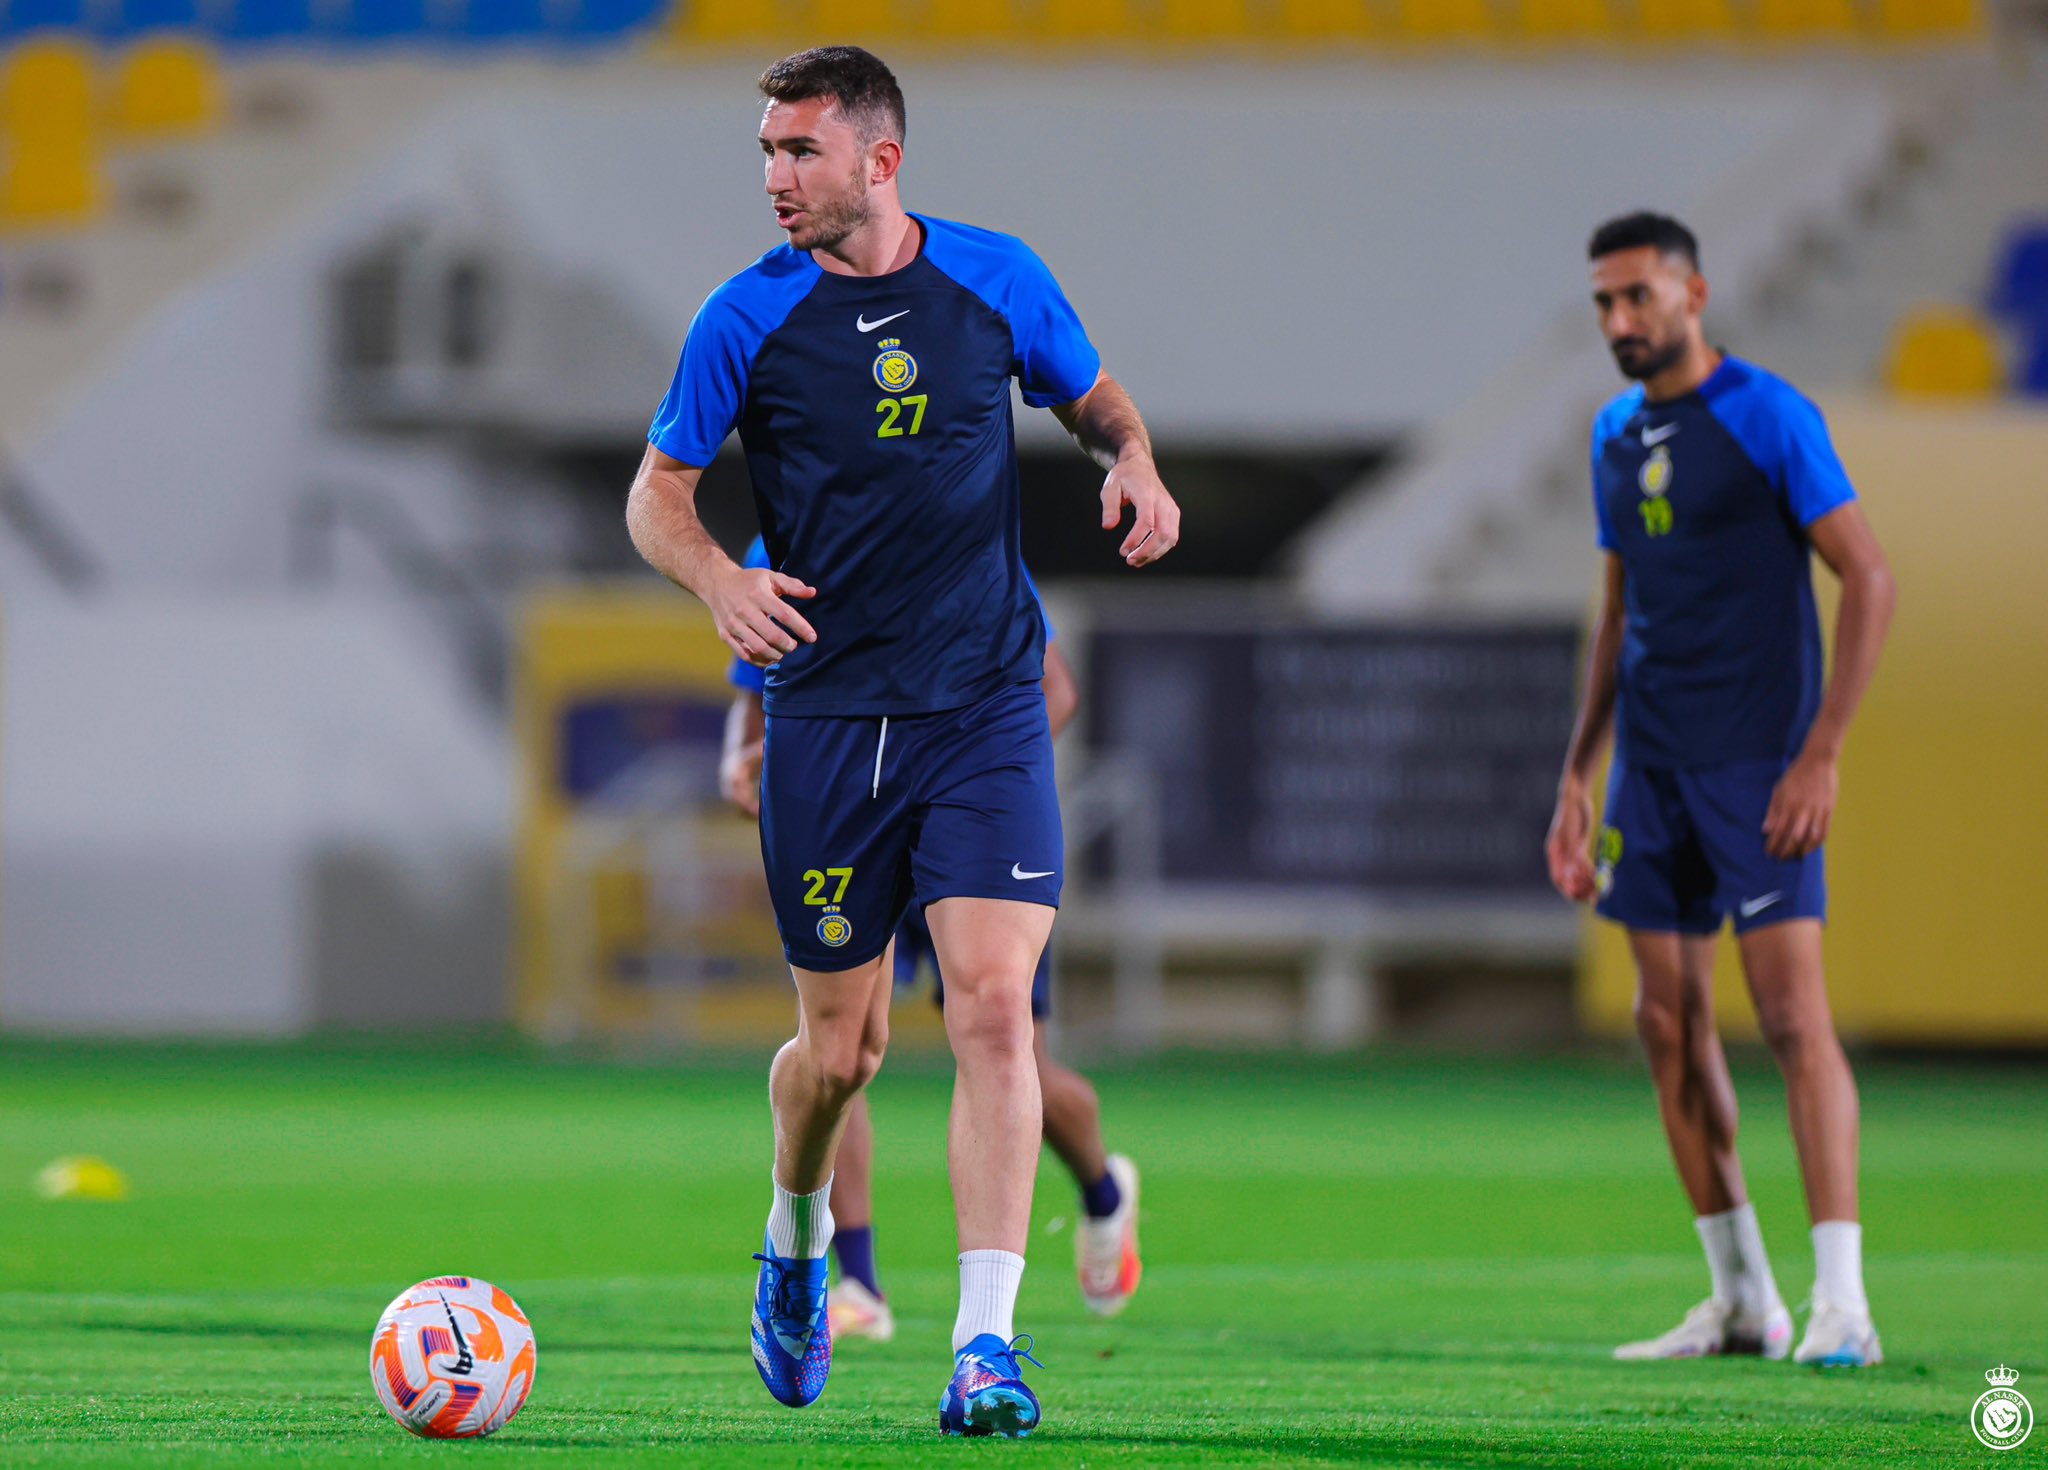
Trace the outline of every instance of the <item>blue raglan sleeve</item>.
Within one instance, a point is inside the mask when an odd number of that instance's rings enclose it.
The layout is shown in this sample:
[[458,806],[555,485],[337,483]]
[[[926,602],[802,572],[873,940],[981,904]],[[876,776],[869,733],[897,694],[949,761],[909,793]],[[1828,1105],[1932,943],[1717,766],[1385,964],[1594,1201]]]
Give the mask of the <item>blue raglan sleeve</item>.
[[1837,508],[1858,498],[1834,447],[1824,417],[1819,407],[1797,392],[1786,391],[1777,412],[1779,465],[1766,468],[1801,528],[1807,527]]
[[[766,670],[735,657],[729,672],[729,683],[737,690],[759,694],[765,691]],[[763,538],[757,535],[748,547],[741,565],[747,568],[769,568],[770,562]]]
[[707,466],[738,421],[746,391],[749,362],[743,325],[737,313],[730,308],[723,288],[704,302],[688,331],[674,379],[653,420],[647,437],[659,450],[688,465]]
[[1606,509],[1600,483],[1600,465],[1605,444],[1618,430],[1614,415],[1614,404],[1609,404],[1596,416],[1591,437],[1591,478],[1592,500],[1596,523],[1596,542],[1603,551],[1616,552],[1620,548]]
[[1019,380],[1025,402],[1035,407],[1048,407],[1074,402],[1094,387],[1102,363],[1077,314],[1047,266],[1032,251],[1019,244],[1016,273],[1007,304],[1015,351],[1011,372]]

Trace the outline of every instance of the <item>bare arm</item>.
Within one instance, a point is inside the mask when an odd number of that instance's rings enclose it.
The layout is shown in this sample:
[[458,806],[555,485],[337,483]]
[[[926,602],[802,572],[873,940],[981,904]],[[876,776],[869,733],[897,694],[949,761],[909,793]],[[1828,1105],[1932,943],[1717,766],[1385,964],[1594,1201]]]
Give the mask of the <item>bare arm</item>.
[[704,528],[695,508],[695,495],[702,472],[649,444],[628,496],[625,519],[636,550],[662,575],[699,598],[711,610],[719,636],[740,658],[764,668],[795,648],[798,641],[816,642],[816,632],[785,598],[812,598],[816,591],[795,577],[763,569],[744,569],[736,565]]
[[1103,371],[1090,391],[1074,401],[1051,410],[1089,457],[1108,472],[1101,494],[1103,530],[1115,530],[1126,504],[1134,509],[1133,525],[1118,551],[1132,568],[1156,562],[1178,543],[1181,511],[1160,479],[1153,461],[1151,441],[1135,405],[1121,385]]
[[1056,738],[1070,724],[1078,710],[1079,698],[1078,684],[1071,666],[1055,641],[1047,644],[1045,652],[1043,686],[1051,734]]
[[1591,856],[1592,798],[1591,785],[1611,734],[1617,687],[1619,654],[1625,626],[1625,576],[1620,558],[1610,552],[1606,557],[1601,605],[1589,644],[1583,692],[1561,779],[1556,807],[1546,843],[1546,858],[1553,884],[1567,898],[1581,903],[1595,897],[1595,872]]
[[744,814],[758,819],[760,813],[759,792],[764,746],[765,720],[762,695],[750,690],[738,690],[729,709],[725,725],[719,768],[721,792]]
[[1876,670],[1896,602],[1896,585],[1886,558],[1859,505],[1852,502],[1835,509],[1809,526],[1809,537],[1822,559],[1842,583],[1832,667],[1822,704],[1801,751],[1775,788],[1764,825],[1767,851],[1778,859],[1801,858],[1825,841],[1838,793],[1837,764],[1850,724]]

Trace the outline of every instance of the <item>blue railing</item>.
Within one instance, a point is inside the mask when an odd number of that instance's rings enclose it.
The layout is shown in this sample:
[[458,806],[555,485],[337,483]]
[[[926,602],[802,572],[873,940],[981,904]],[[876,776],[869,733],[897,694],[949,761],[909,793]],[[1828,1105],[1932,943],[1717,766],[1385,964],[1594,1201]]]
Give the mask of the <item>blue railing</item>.
[[668,8],[668,0],[103,0],[0,0],[0,47],[37,35],[64,34],[97,41],[115,41],[168,31],[199,35],[228,46],[277,44],[346,47],[383,44],[585,44],[624,39],[658,25]]

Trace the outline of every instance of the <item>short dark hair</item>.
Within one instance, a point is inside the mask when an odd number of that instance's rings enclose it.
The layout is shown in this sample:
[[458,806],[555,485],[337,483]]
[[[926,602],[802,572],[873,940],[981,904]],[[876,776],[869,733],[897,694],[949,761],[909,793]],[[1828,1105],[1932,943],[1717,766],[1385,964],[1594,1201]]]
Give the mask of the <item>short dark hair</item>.
[[791,102],[828,97],[835,102],[842,117],[855,127],[866,144],[889,138],[902,143],[907,129],[903,94],[893,73],[878,57],[858,46],[837,45],[812,48],[786,57],[767,68],[759,78],[759,91],[768,99]]
[[1588,259],[1595,260],[1620,251],[1652,246],[1662,254],[1682,257],[1697,271],[1700,258],[1698,242],[1692,231],[1675,218],[1647,211],[1639,211],[1608,220],[1594,231],[1588,246]]

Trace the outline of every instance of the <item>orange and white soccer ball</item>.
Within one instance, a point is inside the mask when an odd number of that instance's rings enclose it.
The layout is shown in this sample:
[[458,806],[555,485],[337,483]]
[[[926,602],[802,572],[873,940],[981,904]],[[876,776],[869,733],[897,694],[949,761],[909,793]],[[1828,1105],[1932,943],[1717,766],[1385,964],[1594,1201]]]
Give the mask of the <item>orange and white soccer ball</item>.
[[378,1322],[371,1347],[370,1374],[380,1403],[395,1421],[415,1434],[432,1438],[480,1437],[497,1431],[521,1410],[535,1377],[536,1347],[530,1322],[508,1293],[474,1277],[443,1276],[427,1279],[406,1290],[387,1307]]

